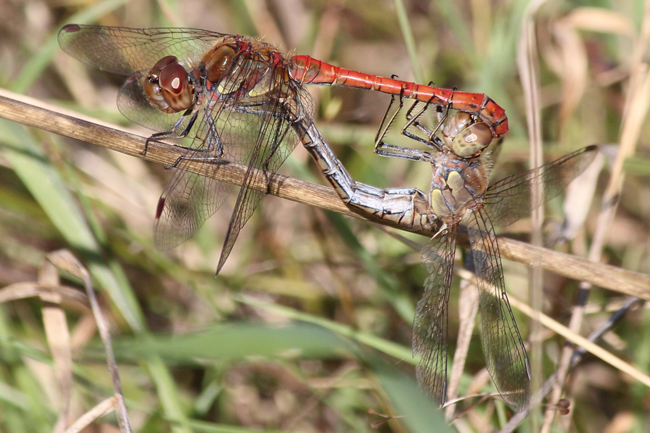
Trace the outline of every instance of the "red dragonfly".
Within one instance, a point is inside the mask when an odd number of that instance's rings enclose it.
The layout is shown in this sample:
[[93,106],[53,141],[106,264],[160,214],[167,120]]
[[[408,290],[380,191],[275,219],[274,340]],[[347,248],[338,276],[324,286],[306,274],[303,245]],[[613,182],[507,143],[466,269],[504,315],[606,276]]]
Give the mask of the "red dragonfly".
[[414,99],[453,110],[470,113],[487,126],[492,137],[500,137],[508,131],[508,123],[504,110],[485,94],[461,92],[360,73],[337,67],[304,55],[287,57],[273,46],[257,39],[196,29],[174,28],[136,29],[69,24],[59,32],[59,44],[65,52],[85,63],[103,70],[129,76],[118,95],[118,106],[123,115],[132,121],[155,131],[150,140],[188,138],[187,152],[171,166],[177,168],[159,200],[154,225],[156,247],[161,250],[172,249],[188,239],[225,201],[232,187],[209,176],[198,176],[185,169],[186,162],[193,160],[205,161],[215,173],[225,163],[245,164],[248,168],[244,183],[237,199],[217,270],[218,275],[240,232],[264,194],[248,187],[261,181],[268,182],[300,140],[346,204],[354,205],[359,187],[367,187],[353,181],[335,157],[313,125],[312,119],[313,103],[303,84],[321,84],[373,90]]
[[[413,328],[412,345],[414,353],[422,357],[416,370],[418,382],[442,405],[446,397],[448,303],[454,268],[456,234],[461,227],[467,230],[479,294],[483,348],[487,368],[502,398],[517,412],[528,404],[530,393],[529,361],[507,297],[498,245],[493,225],[507,226],[530,213],[530,209],[539,207],[547,200],[560,194],[576,176],[584,171],[597,155],[597,145],[582,149],[535,169],[513,175],[488,186],[488,179],[492,166],[488,146],[493,142],[489,126],[475,116],[465,113],[450,114],[440,111],[439,122],[434,129],[425,127],[423,114],[428,108],[417,109],[418,101],[407,111],[402,134],[432,149],[433,153],[413,148],[394,145],[384,142],[385,134],[402,109],[402,101],[393,115],[389,115],[394,96],[377,136],[375,150],[379,155],[423,161],[431,164],[433,175],[426,207],[422,203],[422,193],[414,189],[411,202],[420,206],[402,206],[403,212],[390,214],[391,221],[400,221],[409,228],[424,228],[438,233],[422,248],[422,259],[429,273],[424,285],[424,293],[417,305]],[[541,183],[543,192],[531,191],[532,181]]]

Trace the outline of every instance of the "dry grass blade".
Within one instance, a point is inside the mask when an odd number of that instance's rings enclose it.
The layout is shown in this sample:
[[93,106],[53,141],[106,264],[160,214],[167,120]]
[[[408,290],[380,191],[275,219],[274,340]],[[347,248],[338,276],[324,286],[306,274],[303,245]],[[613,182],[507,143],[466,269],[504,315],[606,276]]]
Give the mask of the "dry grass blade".
[[[623,304],[618,306],[618,310],[612,315],[608,321],[592,332],[589,336],[588,341],[592,343],[599,340],[606,333],[631,309],[636,305],[644,304],[640,301],[629,298]],[[559,371],[549,377],[537,393],[531,399],[536,402],[541,402],[546,395],[548,395],[559,380]],[[499,433],[510,433],[516,429],[528,413],[527,411],[523,411],[512,418]],[[558,409],[558,413],[565,416],[568,409],[565,399],[560,399],[557,404],[550,403],[546,405],[549,409],[549,411]],[[571,360],[571,368],[578,364],[588,350],[582,347],[573,352]],[[567,334],[568,336],[575,335],[569,329]]]
[[592,354],[598,357],[609,364],[632,377],[648,387],[650,387],[650,377],[628,363],[613,355],[611,353],[559,323],[544,314],[536,313],[526,304],[518,300],[511,297],[510,300],[512,305],[519,310],[530,317],[534,317],[535,314],[539,314],[539,319],[543,325],[565,338],[569,341],[585,349]]
[[612,34],[619,34],[628,37],[632,39],[636,37],[635,30],[635,24],[627,17],[616,11],[608,10],[603,8],[581,7],[574,10],[565,17],[564,21],[570,23],[572,27],[579,29]]
[[[43,302],[42,309],[44,327],[54,363],[56,379],[59,390],[59,416],[53,431],[57,433],[61,433],[65,430],[70,407],[72,380],[72,357],[70,335],[65,313],[61,307],[62,296],[55,292],[42,292],[40,296]],[[59,278],[57,270],[51,263],[45,262],[40,270],[38,279],[41,286],[59,286]]]
[[[611,353],[554,320],[540,312],[535,312],[526,303],[522,302],[511,296],[509,296],[510,304],[518,310],[532,318],[538,317],[542,325],[550,329],[563,337],[569,341],[584,348],[589,352],[623,372],[624,372],[650,388],[650,377],[628,363],[613,355]],[[464,270],[458,271],[463,277],[470,281],[476,280],[471,272]]]
[[68,302],[86,307],[89,306],[87,297],[79,291],[71,287],[63,286],[59,286],[41,285],[33,283],[15,283],[0,290],[0,303],[37,296],[43,296],[44,294],[53,293],[59,295],[62,303]]
[[114,396],[107,399],[98,404],[75,421],[64,433],[78,433],[88,426],[94,421],[112,412],[117,402],[117,397]]
[[[524,16],[521,32],[522,36],[520,40],[517,52],[517,62],[520,73],[526,108],[527,128],[529,137],[530,161],[532,167],[540,167],[543,163],[539,70],[539,65],[537,59],[537,40],[535,36],[535,22],[534,18],[539,8],[544,4],[546,0],[538,0],[530,3]],[[541,341],[534,339],[530,352],[530,369],[531,389],[533,393],[539,387],[543,379],[543,357]],[[541,311],[543,300],[543,273],[539,267],[533,266],[529,274],[528,286],[530,301],[534,311]],[[544,216],[544,207],[535,207],[533,201],[531,216],[532,230],[531,243],[536,246],[542,245],[542,227]],[[534,195],[541,195],[543,186],[540,179],[533,179],[530,186]],[[530,331],[532,335],[539,335],[541,328],[538,320],[532,320]],[[531,427],[534,431],[538,429],[536,412],[539,408],[533,407],[533,413]]]
[[457,344],[452,365],[452,371],[448,379],[447,392],[447,403],[445,407],[445,416],[447,420],[452,419],[456,405],[452,403],[458,396],[458,391],[461,378],[465,365],[479,305],[479,293],[475,285],[470,283],[468,280],[463,279],[460,284],[459,305],[459,326]]
[[[43,103],[0,89],[0,117],[68,137],[80,140],[133,156],[143,157],[141,153],[145,143],[145,138],[128,132],[42,108]],[[597,286],[650,301],[650,276],[599,263],[595,263],[578,257],[534,246],[506,238],[499,238],[499,248],[503,258],[530,265],[534,263],[541,268],[575,280],[586,281]],[[315,207],[405,230],[404,227],[394,226],[382,220],[376,221],[355,213],[346,207],[331,188],[276,174],[269,184],[269,193],[276,196]],[[181,154],[181,150],[173,146],[165,145],[158,145],[151,143],[147,154],[144,158],[167,166],[173,164]],[[242,184],[246,167],[229,163],[215,174],[220,180],[236,184]],[[199,162],[187,164],[187,169],[195,173],[205,175],[207,171],[205,165]],[[266,185],[257,184],[250,186],[266,192]],[[418,233],[431,237],[434,233],[420,230]],[[467,240],[459,236],[461,244],[468,245]]]
[[[72,350],[71,337],[62,303],[67,302],[88,307],[90,300],[100,331],[108,332],[90,284],[88,273],[67,249],[46,255],[49,261],[44,263],[39,272],[38,284],[28,283],[13,284],[0,290],[0,303],[7,301],[39,296],[43,302],[42,310],[44,326],[54,365],[56,380],[59,390],[58,400],[60,403],[58,419],[53,431],[59,433],[71,433],[80,431],[91,422],[112,411],[115,405],[117,410],[122,432],[131,432],[126,414],[126,410],[117,373],[115,360],[110,347],[110,336],[104,340],[107,350],[109,365],[113,365],[114,380],[116,395],[104,401],[80,418],[72,426],[67,427],[72,391]],[[57,268],[72,274],[83,280],[86,286],[88,297],[70,287],[61,286]]]
[[[131,428],[123,394],[111,341],[109,329],[94,292],[88,271],[83,266],[68,250],[60,250],[55,252],[48,254],[48,259],[57,267],[74,275],[82,280],[87,293],[94,316],[105,348],[108,367],[111,374],[116,401],[115,399],[114,405],[121,433],[131,433]],[[107,410],[98,410],[98,414],[104,414]]]

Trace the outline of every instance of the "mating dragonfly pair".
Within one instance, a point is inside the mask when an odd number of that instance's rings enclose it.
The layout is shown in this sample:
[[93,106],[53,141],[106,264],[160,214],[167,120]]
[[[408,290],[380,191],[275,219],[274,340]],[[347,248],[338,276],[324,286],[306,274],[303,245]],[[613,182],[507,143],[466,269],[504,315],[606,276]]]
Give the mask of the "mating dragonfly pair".
[[[287,57],[271,45],[255,39],[201,30],[172,28],[146,29],[68,25],[58,34],[62,50],[83,62],[100,69],[129,76],[118,95],[118,108],[129,119],[156,132],[149,140],[189,138],[186,153],[172,165],[176,171],[161,195],[155,216],[154,237],[156,247],[164,251],[185,242],[223,204],[233,187],[210,176],[198,176],[185,169],[189,161],[203,161],[214,174],[227,162],[249,166],[232,215],[216,273],[220,272],[241,230],[264,195],[250,186],[263,182],[268,182],[300,141],[348,207],[375,218],[389,220],[410,230],[422,228],[438,232],[422,249],[422,258],[430,274],[426,281],[424,294],[417,306],[413,334],[413,352],[422,358],[417,368],[418,381],[441,405],[445,399],[447,348],[447,303],[453,275],[456,233],[461,224],[467,227],[479,289],[484,351],[488,370],[504,400],[515,410],[521,410],[529,403],[529,361],[505,293],[501,263],[493,224],[508,225],[531,212],[530,180],[539,179],[543,184],[546,199],[559,194],[594,158],[595,148],[585,148],[539,168],[509,177],[488,187],[490,165],[487,146],[509,130],[505,111],[486,95],[449,90],[354,72],[302,55]],[[319,84],[375,90],[393,95],[391,105],[399,95],[399,107],[391,117],[388,110],[377,136],[375,152],[383,156],[406,158],[430,163],[434,174],[429,194],[413,188],[380,189],[354,181],[330,149],[312,121],[313,102],[303,84]],[[385,133],[401,111],[404,97],[417,101],[406,113],[402,134],[433,149],[434,153],[385,143]],[[437,107],[438,124],[434,129],[426,127],[423,115],[431,107]],[[532,206],[540,206],[545,198],[533,196]]]

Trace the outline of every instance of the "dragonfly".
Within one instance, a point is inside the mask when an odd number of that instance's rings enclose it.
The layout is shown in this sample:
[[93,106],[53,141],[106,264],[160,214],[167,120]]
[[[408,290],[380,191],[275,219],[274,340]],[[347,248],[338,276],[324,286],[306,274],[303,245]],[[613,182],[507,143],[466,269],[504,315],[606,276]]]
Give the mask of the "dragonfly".
[[[251,187],[261,182],[266,185],[300,141],[345,203],[364,213],[382,208],[388,213],[402,213],[401,207],[417,194],[413,189],[382,190],[355,182],[336,158],[314,126],[312,119],[314,104],[304,84],[316,84],[372,90],[413,99],[454,111],[470,113],[486,125],[495,139],[509,131],[506,111],[485,94],[462,92],[351,71],[304,55],[287,56],[272,45],[250,37],[186,28],[135,28],[92,26],[69,24],[60,29],[58,40],[64,52],[91,66],[128,77],[118,94],[117,105],[123,115],[135,123],[155,131],[146,142],[167,139],[187,139],[175,145],[186,152],[171,165],[175,171],[159,199],[154,221],[154,243],[158,250],[168,250],[186,241],[219,209],[231,193],[232,185],[214,179],[214,174],[227,163],[247,165],[247,171],[233,210],[216,273],[220,272],[234,245],[239,233],[258,205],[264,193]],[[191,161],[201,161],[210,167],[206,176],[192,174],[187,168]]]
[[[507,226],[530,214],[530,210],[543,205],[545,201],[559,195],[573,179],[587,168],[597,154],[597,146],[586,147],[537,168],[510,176],[488,186],[488,179],[492,166],[490,145],[494,139],[488,125],[472,114],[438,112],[439,123],[433,129],[426,127],[424,121],[428,106],[415,102],[406,113],[406,122],[401,134],[429,148],[432,152],[388,143],[385,137],[389,128],[403,108],[402,100],[393,115],[389,117],[393,97],[377,135],[375,151],[378,155],[422,161],[432,165],[432,179],[430,189],[423,204],[421,191],[413,190],[415,207],[405,204],[400,212],[390,213],[391,219],[411,228],[423,228],[437,233],[422,247],[421,256],[429,275],[424,284],[424,292],[416,307],[412,338],[412,351],[421,358],[415,372],[418,382],[441,405],[445,403],[446,391],[448,335],[448,303],[453,274],[457,233],[464,227],[467,231],[479,293],[483,350],[487,368],[503,400],[515,411],[524,410],[530,398],[530,369],[528,357],[507,297],[499,249],[494,226]],[[542,184],[540,189],[531,188],[531,182]]]

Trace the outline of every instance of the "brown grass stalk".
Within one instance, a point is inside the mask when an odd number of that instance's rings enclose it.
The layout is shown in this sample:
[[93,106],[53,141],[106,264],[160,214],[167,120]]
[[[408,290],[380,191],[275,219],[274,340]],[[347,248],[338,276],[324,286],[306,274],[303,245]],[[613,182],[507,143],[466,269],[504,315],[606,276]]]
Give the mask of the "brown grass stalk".
[[[151,161],[169,166],[183,154],[183,150],[171,145],[150,143],[147,154],[142,156],[146,138],[72,113],[64,114],[63,110],[0,88],[0,117],[26,125]],[[572,279],[583,281],[624,294],[650,300],[650,276],[601,263],[595,263],[578,257],[500,237],[498,241],[502,257],[511,260],[529,265],[533,263],[541,268]],[[349,216],[405,230],[406,228],[383,221],[374,220],[349,210],[332,188],[276,174],[271,181],[268,193],[286,199]],[[206,175],[210,172],[219,180],[239,185],[243,182],[246,167],[234,164],[227,165],[213,174],[203,162],[191,162],[185,167],[194,173]],[[266,185],[260,184],[251,187],[266,192]],[[422,230],[416,233],[431,237],[433,233]]]

